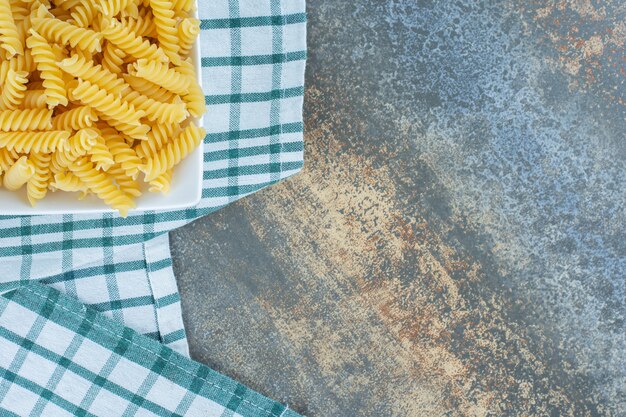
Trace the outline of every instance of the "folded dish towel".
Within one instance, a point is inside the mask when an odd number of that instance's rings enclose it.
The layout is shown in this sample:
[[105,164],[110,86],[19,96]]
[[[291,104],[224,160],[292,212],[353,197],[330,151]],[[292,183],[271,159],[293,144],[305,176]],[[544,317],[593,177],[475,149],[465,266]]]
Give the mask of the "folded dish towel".
[[0,416],[162,416],[179,417],[237,416],[298,417],[297,413],[175,352],[171,349],[126,327],[52,288],[33,282],[0,295]]
[[[24,398],[39,397],[35,402],[23,400],[22,408],[8,415],[119,415],[94,413],[87,404],[124,400],[134,405],[126,415],[216,415],[273,416],[296,414],[178,354],[189,356],[180,310],[180,300],[172,268],[167,232],[299,171],[303,165],[302,110],[306,40],[306,20],[304,0],[200,0],[202,73],[208,111],[205,118],[203,198],[197,207],[184,210],[130,214],[125,220],[114,214],[0,217],[0,295],[0,399],[0,410],[7,406],[11,393],[22,393]],[[171,390],[174,384],[185,398],[168,400],[180,410],[150,412],[144,405],[157,403],[145,395]],[[76,384],[89,390],[78,405],[61,382],[70,370]],[[128,386],[110,382],[109,373],[129,373]],[[89,363],[104,358],[101,349],[110,352],[111,364],[103,369]],[[28,373],[23,366],[51,367],[55,363],[52,373]],[[40,333],[50,327],[59,332],[58,338],[42,338]],[[69,341],[68,350],[60,351],[54,341],[61,337]],[[8,311],[25,313],[24,319],[7,318]],[[149,373],[144,379],[132,374],[140,368]],[[29,405],[47,411],[23,413]],[[91,352],[77,359],[77,352]],[[204,410],[193,414],[190,410]]]

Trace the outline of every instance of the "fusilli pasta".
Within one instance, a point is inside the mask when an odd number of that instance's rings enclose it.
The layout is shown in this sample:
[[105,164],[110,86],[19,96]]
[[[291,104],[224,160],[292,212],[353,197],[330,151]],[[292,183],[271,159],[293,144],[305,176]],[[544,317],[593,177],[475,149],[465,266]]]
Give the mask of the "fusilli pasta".
[[102,33],[106,39],[128,54],[138,58],[142,58],[164,62],[168,60],[167,56],[163,50],[157,46],[133,32],[128,28],[123,26],[119,21],[113,19],[108,22],[108,27],[102,29]]
[[125,217],[134,204],[133,200],[144,192],[167,193],[171,188],[174,166],[201,144],[205,132],[189,117],[200,117],[205,111],[204,95],[198,84],[194,67],[188,56],[199,33],[200,21],[190,15],[196,0],[0,0],[0,181],[9,190],[25,189],[24,193],[31,205],[35,205],[50,191],[80,192],[79,198],[94,194]]
[[70,165],[71,171],[92,191],[107,204],[113,208],[118,210],[121,215],[125,217],[128,213],[128,210],[135,207],[133,200],[118,188],[112,178],[95,168],[93,164],[88,157],[84,157]]
[[43,199],[47,193],[49,184],[52,177],[52,174],[50,169],[51,155],[47,153],[30,152],[31,153],[28,159],[32,164],[34,168],[34,173],[27,183],[27,197],[31,205],[34,206],[38,200]]
[[14,191],[20,188],[30,180],[35,173],[35,166],[28,160],[26,156],[22,156],[7,170],[3,178],[3,186],[9,190]]
[[91,106],[94,110],[120,122],[132,125],[140,125],[140,118],[144,116],[145,112],[137,110],[133,106],[102,89],[97,85],[91,84],[89,81],[79,80],[70,86],[70,97],[81,102],[85,105]]
[[24,55],[24,50],[18,34],[17,28],[13,16],[9,0],[0,0],[0,48],[4,49],[7,53],[7,57],[10,58],[17,54],[18,55]]
[[7,76],[0,97],[0,109],[16,109],[23,101],[27,87],[26,84],[28,80],[28,73],[25,71],[15,71],[12,69],[8,69]]
[[201,143],[205,133],[204,129],[191,124],[189,124],[176,139],[169,143],[151,158],[147,160],[146,164],[141,166],[140,170],[145,173],[145,181],[151,181],[175,166]]
[[62,73],[56,64],[56,58],[51,46],[39,33],[31,29],[29,38],[27,38],[26,44],[31,51],[33,58],[37,65],[37,69],[40,71],[46,97],[46,102],[48,106],[64,105],[68,104],[67,94],[64,85]]
[[49,153],[54,151],[58,148],[64,146],[71,132],[63,131],[53,131],[48,131],[7,132],[0,132],[0,146],[20,153],[41,152]]
[[44,109],[17,109],[15,110],[10,110],[0,111],[0,131],[15,131],[38,130],[52,129],[52,110]]
[[191,81],[188,77],[183,75],[171,68],[166,64],[155,61],[151,61],[144,59],[138,59],[132,66],[132,70],[129,71],[130,74],[147,80],[177,94],[183,95],[188,93],[188,88]]

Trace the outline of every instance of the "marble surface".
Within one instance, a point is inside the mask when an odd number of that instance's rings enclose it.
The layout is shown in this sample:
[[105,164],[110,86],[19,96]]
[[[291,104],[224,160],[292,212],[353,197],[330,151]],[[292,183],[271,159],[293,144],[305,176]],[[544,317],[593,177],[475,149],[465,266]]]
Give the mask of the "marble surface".
[[193,357],[310,416],[365,416],[626,415],[626,100],[625,73],[626,8],[622,1],[467,1],[366,0],[360,1],[317,0],[309,2],[309,55],[305,111],[306,167],[301,174],[172,233],[171,243]]

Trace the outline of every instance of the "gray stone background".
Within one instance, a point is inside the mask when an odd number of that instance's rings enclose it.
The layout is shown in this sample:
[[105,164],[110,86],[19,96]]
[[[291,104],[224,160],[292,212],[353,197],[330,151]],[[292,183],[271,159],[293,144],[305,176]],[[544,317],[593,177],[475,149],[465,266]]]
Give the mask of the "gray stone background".
[[309,4],[309,54],[305,111],[306,167],[301,174],[173,233],[171,242],[193,357],[310,416],[351,416],[626,415],[626,239],[626,99],[625,76],[626,4],[619,0],[524,1],[312,0]]

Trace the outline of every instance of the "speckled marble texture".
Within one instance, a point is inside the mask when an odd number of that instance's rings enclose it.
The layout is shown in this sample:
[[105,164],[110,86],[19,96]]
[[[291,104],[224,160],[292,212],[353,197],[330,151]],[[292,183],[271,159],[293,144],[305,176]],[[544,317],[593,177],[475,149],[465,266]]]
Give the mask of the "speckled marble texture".
[[547,416],[626,415],[626,60],[626,4],[622,1],[459,1],[374,0],[358,1],[318,0],[309,2],[309,59],[306,100],[306,168],[300,175],[175,232],[172,245],[193,356],[310,416]]

